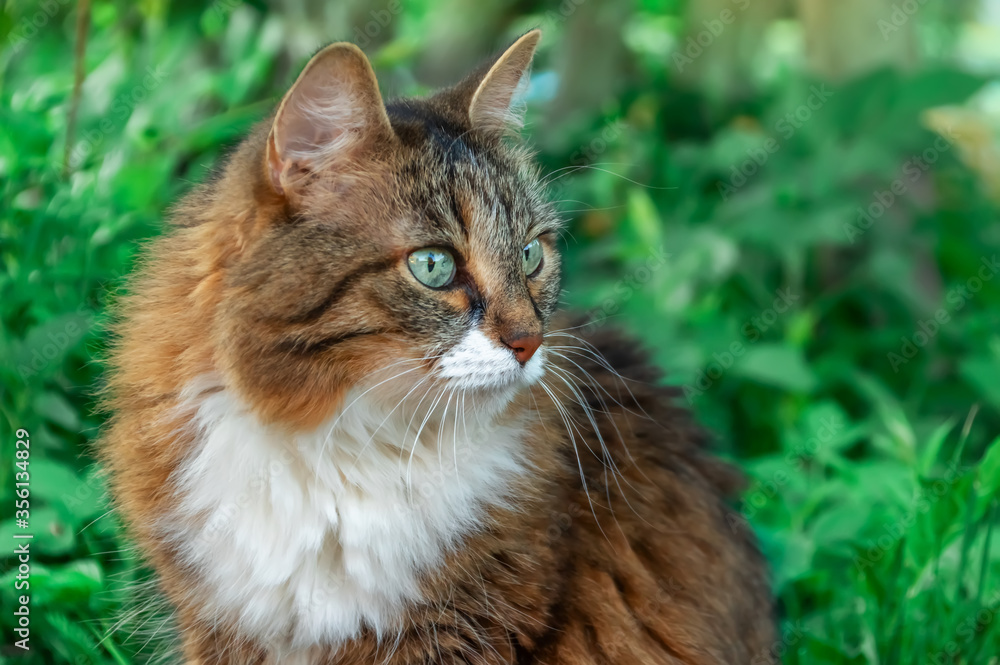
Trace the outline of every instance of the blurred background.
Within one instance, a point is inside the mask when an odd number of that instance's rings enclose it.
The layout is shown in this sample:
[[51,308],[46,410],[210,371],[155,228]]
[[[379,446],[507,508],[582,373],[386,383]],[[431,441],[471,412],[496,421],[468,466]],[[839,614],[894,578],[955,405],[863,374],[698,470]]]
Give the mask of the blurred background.
[[[526,137],[535,147],[566,220],[565,304],[589,313],[596,325],[624,325],[641,336],[691,408],[715,433],[719,451],[745,468],[752,482],[738,509],[755,528],[772,563],[783,628],[775,650],[785,663],[918,663],[979,665],[1000,663],[1000,262],[1000,2],[992,0],[517,0],[341,0],[334,2],[47,0],[6,2],[0,17],[0,407],[4,424],[0,446],[1,663],[129,664],[157,656],[159,637],[129,588],[143,577],[108,507],[90,449],[103,420],[95,409],[108,312],[143,241],[161,231],[166,208],[206,174],[255,121],[265,117],[313,51],[332,40],[355,40],[373,59],[386,96],[418,94],[455,81],[485,56],[533,26],[545,31],[529,90]],[[14,648],[13,486],[15,429],[31,431],[33,553],[31,652]]]

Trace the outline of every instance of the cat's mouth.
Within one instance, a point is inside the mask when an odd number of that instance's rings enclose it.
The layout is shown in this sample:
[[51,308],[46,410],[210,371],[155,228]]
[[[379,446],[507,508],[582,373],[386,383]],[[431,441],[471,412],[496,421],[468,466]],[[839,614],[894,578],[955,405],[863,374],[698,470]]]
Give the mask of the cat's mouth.
[[514,351],[496,344],[477,329],[469,332],[465,337],[440,359],[436,369],[436,374],[453,388],[471,390],[505,390],[530,385],[538,381],[544,373],[546,362],[546,350],[544,345],[538,348],[525,363],[519,362]]

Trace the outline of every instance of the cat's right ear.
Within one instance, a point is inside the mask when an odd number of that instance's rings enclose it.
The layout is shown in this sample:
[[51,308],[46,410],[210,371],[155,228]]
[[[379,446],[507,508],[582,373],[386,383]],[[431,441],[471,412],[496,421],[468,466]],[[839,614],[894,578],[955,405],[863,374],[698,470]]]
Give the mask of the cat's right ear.
[[266,167],[271,184],[278,194],[287,197],[313,173],[327,169],[336,169],[339,164],[349,160],[373,141],[391,139],[393,134],[372,66],[362,51],[351,43],[335,43],[323,49],[310,60],[278,107],[267,142]]

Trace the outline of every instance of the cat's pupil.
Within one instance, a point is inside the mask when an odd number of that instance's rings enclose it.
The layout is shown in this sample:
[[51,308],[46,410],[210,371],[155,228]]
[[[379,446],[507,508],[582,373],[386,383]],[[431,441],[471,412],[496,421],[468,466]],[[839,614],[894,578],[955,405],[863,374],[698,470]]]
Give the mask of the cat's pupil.
[[427,262],[427,269],[428,273],[433,272],[435,265],[435,261],[432,255],[428,255]]

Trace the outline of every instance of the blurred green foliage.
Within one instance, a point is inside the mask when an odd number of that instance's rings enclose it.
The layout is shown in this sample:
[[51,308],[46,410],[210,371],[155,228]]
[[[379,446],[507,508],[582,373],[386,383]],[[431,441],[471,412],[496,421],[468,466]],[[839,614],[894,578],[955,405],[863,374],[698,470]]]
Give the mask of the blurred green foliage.
[[[339,37],[363,42],[389,93],[420,93],[454,72],[425,57],[453,42],[478,56],[534,24],[546,30],[529,100],[529,132],[570,226],[565,239],[567,304],[639,333],[719,442],[754,480],[739,508],[760,535],[773,566],[783,630],[777,650],[786,663],[996,663],[1000,648],[1000,442],[1000,236],[990,155],[997,146],[988,104],[996,73],[960,60],[968,3],[935,6],[899,24],[921,43],[923,57],[907,68],[873,67],[831,80],[801,65],[802,44],[816,37],[785,12],[769,21],[760,56],[743,62],[682,2],[643,0],[598,9],[593,1],[481,3],[479,28],[453,14],[454,2],[350,3],[329,12],[291,1],[271,10],[257,2],[94,1],[91,11],[76,134],[67,151],[77,13],[71,2],[7,2],[0,20],[0,332],[3,428],[0,494],[13,500],[15,428],[32,433],[32,651],[12,649],[15,605],[12,509],[0,522],[2,663],[139,663],[155,652],[154,622],[128,615],[130,587],[140,576],[108,506],[89,448],[102,423],[94,408],[108,308],[144,239],[158,233],[166,208],[209,170],[254,122],[264,117],[314,47]],[[713,36],[690,63],[677,59],[704,30]],[[456,72],[473,66],[458,49],[449,52]],[[617,37],[600,48],[586,40],[605,29]],[[715,77],[750,67],[751,76]],[[735,12],[744,2],[716,3]]]

